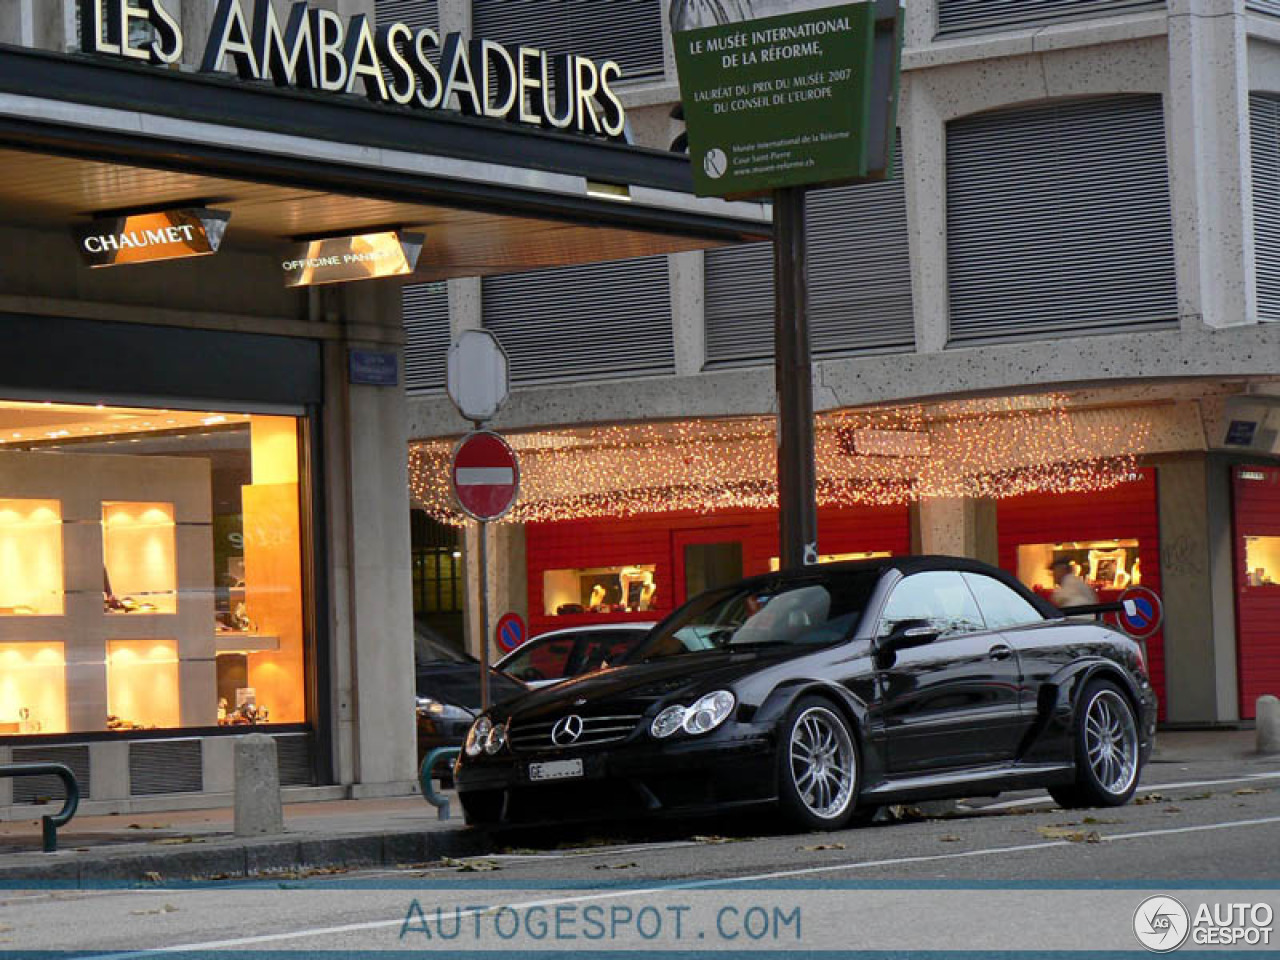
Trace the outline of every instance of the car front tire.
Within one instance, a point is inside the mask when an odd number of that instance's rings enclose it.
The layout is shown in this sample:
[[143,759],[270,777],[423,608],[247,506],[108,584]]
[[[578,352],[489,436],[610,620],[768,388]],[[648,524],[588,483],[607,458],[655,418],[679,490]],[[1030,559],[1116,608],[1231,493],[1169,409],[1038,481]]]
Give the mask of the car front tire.
[[779,800],[784,813],[797,825],[810,830],[835,830],[847,825],[854,816],[858,799],[860,764],[857,741],[848,723],[834,705],[824,698],[810,696],[799,699],[790,710],[780,729],[778,754]]
[[1121,806],[1129,801],[1137,787],[1140,770],[1140,741],[1138,723],[1131,701],[1115,683],[1103,678],[1089,682],[1082,693],[1077,707],[1073,730],[1076,776],[1074,784],[1049,789],[1051,795],[1063,808]]

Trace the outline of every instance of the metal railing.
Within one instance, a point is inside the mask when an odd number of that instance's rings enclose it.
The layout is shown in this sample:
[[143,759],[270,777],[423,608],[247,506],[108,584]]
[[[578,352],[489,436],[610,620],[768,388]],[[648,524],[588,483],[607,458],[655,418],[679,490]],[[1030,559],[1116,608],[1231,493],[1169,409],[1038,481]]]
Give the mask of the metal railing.
[[0,764],[0,777],[14,777],[56,775],[64,782],[66,795],[62,809],[57,814],[42,816],[42,848],[45,853],[55,852],[57,848],[57,829],[68,824],[76,812],[80,798],[80,790],[78,782],[72,770],[64,764],[52,762],[19,763]]

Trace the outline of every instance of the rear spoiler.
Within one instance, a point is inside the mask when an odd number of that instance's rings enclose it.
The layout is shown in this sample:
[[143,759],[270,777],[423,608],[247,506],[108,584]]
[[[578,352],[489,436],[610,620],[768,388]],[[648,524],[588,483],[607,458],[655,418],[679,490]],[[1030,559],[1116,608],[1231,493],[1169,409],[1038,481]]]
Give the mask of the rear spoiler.
[[1082,605],[1059,608],[1063,615],[1069,617],[1073,616],[1094,615],[1099,616],[1106,613],[1117,613],[1124,612],[1125,608],[1124,603],[1118,602]]

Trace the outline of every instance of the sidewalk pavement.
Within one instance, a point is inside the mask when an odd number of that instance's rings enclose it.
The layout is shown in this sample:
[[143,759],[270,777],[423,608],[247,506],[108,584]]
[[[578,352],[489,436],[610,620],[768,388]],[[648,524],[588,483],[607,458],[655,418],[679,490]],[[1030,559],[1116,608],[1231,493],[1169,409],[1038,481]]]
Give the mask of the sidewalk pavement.
[[[456,798],[450,794],[451,818],[444,822],[420,795],[402,798],[323,801],[285,805],[285,834],[244,839],[235,836],[233,808],[77,817],[58,832],[58,852],[41,853],[41,826],[34,807],[31,820],[0,822],[0,890],[35,886],[92,887],[114,884],[173,883],[267,875],[300,876],[308,873],[412,864],[480,854],[493,848],[485,832],[465,828]],[[56,812],[56,804],[43,812]]]
[[[40,853],[40,824],[35,807],[29,820],[0,822],[0,888],[30,886],[89,887],[115,883],[172,883],[278,874],[289,876],[333,870],[392,866],[479,855],[493,850],[492,840],[484,832],[465,828],[456,798],[450,794],[452,818],[440,822],[436,810],[417,795],[403,798],[323,801],[285,805],[286,834],[248,839],[235,837],[232,808],[157,813],[77,817],[58,833],[59,852]],[[1255,733],[1249,730],[1161,731],[1152,760],[1153,764],[1176,764],[1187,770],[1202,767],[1206,775],[1219,775],[1228,765],[1243,769],[1258,764],[1278,765],[1280,758],[1259,756],[1255,751]]]

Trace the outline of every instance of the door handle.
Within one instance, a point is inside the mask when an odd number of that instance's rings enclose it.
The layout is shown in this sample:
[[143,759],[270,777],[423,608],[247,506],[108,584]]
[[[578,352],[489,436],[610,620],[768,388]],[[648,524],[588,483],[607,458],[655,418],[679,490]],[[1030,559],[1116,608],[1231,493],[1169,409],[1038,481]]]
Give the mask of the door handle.
[[1012,656],[1013,652],[1011,647],[1004,644],[998,644],[988,649],[989,657],[994,660],[1004,660],[1008,659]]

